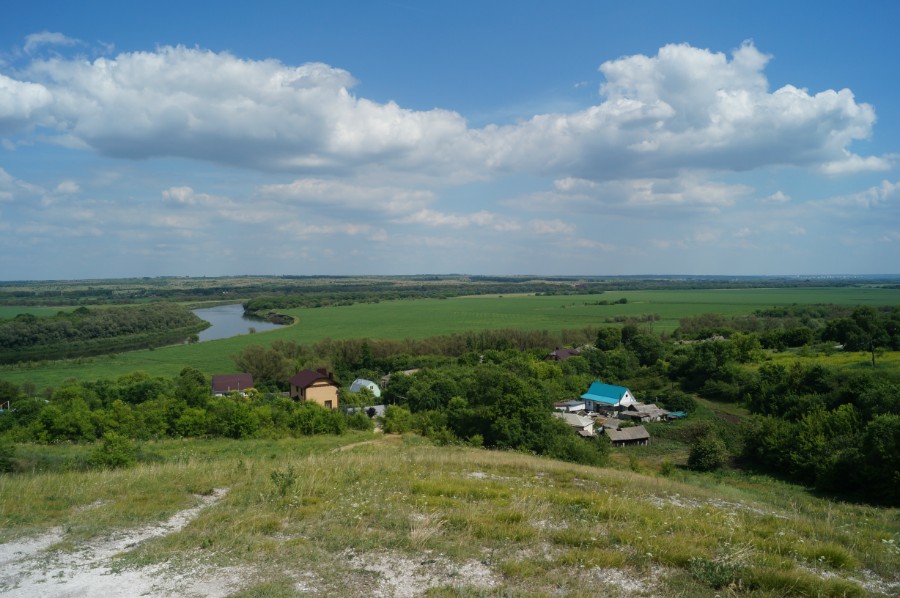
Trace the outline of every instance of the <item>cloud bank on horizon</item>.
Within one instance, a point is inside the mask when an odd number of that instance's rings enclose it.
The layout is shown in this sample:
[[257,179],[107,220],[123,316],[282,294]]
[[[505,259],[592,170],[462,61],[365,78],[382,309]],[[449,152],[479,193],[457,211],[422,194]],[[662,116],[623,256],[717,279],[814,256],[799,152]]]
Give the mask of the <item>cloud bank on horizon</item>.
[[[0,223],[3,279],[146,275],[419,273],[430,272],[596,274],[689,273],[706,274],[865,273],[898,271],[889,256],[897,250],[900,182],[890,180],[897,156],[858,154],[853,145],[873,137],[877,111],[847,88],[812,91],[789,84],[771,90],[765,70],[772,57],[748,41],[728,53],[681,44],[663,45],[655,55],[632,55],[607,60],[598,66],[603,79],[592,104],[575,110],[541,113],[513,122],[475,126],[451,107],[417,110],[360,96],[353,73],[318,61],[291,65],[275,58],[257,60],[195,47],[173,46],[116,54],[55,32],[29,34],[18,54],[0,61]],[[827,193],[829,181],[856,177],[867,186],[848,193]]]

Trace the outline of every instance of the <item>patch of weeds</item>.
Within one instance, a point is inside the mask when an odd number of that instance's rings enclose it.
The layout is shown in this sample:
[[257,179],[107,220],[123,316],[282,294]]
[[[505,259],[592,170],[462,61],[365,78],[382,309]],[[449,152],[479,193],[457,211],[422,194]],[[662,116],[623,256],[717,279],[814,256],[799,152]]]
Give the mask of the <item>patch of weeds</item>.
[[298,476],[292,465],[283,470],[279,469],[273,470],[269,476],[273,484],[273,493],[278,496],[285,497],[292,491],[298,480]]
[[844,570],[854,569],[858,566],[858,562],[850,553],[850,552],[841,546],[833,543],[818,543],[807,546],[804,546],[800,551],[803,557],[814,563],[818,566],[826,566],[833,569]]
[[627,555],[622,551],[613,549],[590,546],[589,547],[569,550],[563,555],[557,559],[557,563],[566,567],[570,567],[575,566],[588,568],[617,569],[625,566],[628,561]]
[[756,589],[766,592],[776,592],[783,595],[800,596],[828,596],[852,598],[866,596],[865,590],[856,584],[848,581],[836,578],[823,580],[816,576],[795,570],[779,570],[767,568],[753,568],[744,578],[750,589]]
[[698,581],[714,589],[721,589],[729,586],[737,582],[740,578],[744,568],[739,564],[722,560],[711,560],[704,558],[696,557],[690,560],[690,571],[693,577]]
[[631,453],[628,457],[628,466],[631,471],[636,473],[640,473],[642,469],[641,464],[637,456]]
[[508,488],[477,482],[472,482],[465,480],[458,480],[443,479],[439,480],[428,480],[416,483],[411,488],[412,494],[420,494],[425,496],[461,498],[470,501],[506,498],[510,493]]
[[494,513],[487,513],[472,513],[467,516],[467,524],[469,532],[476,538],[483,540],[493,540],[503,542],[521,542],[534,538],[536,534],[535,530],[523,521],[516,521],[515,515],[509,520],[502,515],[496,518]]
[[506,561],[500,565],[500,570],[503,575],[508,578],[518,578],[523,579],[545,576],[553,566],[551,562],[544,560],[527,559],[515,561]]
[[433,538],[442,534],[446,522],[437,514],[431,513],[412,513],[410,519],[409,542],[414,549],[421,550]]
[[14,459],[15,449],[14,445],[3,440],[0,440],[0,472],[10,472],[14,470],[15,466]]
[[401,436],[404,447],[409,447],[432,446],[431,440],[425,437],[414,434],[404,434]]
[[296,597],[299,593],[293,580],[287,577],[282,577],[278,579],[269,580],[244,589],[235,593],[229,594],[232,598],[291,598]]

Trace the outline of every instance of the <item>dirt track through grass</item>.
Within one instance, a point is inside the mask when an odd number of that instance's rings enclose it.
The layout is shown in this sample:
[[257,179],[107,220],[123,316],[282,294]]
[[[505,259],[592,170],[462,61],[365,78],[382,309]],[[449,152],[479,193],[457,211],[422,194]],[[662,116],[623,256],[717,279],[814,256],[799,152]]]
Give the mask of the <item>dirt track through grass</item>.
[[73,596],[113,596],[124,598],[152,595],[186,595],[200,590],[205,597],[224,596],[232,591],[229,577],[222,572],[195,570],[188,573],[171,571],[164,564],[141,568],[124,569],[116,565],[116,556],[131,551],[143,542],[181,531],[204,509],[216,504],[225,494],[225,490],[219,489],[207,496],[198,497],[198,505],[177,513],[166,521],[139,529],[122,531],[75,546],[65,543],[63,530],[54,529],[42,535],[0,545],[0,591],[4,596],[27,598],[41,596],[46,598]]

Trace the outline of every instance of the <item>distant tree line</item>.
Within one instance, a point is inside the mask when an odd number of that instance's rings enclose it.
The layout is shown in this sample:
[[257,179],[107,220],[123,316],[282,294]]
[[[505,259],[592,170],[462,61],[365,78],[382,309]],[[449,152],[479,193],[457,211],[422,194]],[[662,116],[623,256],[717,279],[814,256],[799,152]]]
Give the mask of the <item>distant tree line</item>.
[[[896,288],[896,279],[801,279],[781,277],[705,277],[666,276],[648,277],[581,277],[425,275],[389,277],[295,276],[246,276],[211,278],[164,277],[82,281],[36,281],[26,282],[0,281],[0,305],[58,306],[136,303],[161,300],[182,302],[220,300],[248,301],[259,298],[264,302],[250,306],[249,311],[265,311],[287,307],[310,307],[407,298],[443,298],[464,295],[530,293],[545,295],[600,294],[606,291],[772,288],[849,287],[874,284],[887,288]],[[280,306],[267,306],[267,302],[279,297],[294,297]]]
[[9,320],[0,320],[0,364],[29,360],[64,358],[140,348],[185,339],[210,325],[184,307],[173,303],[159,302],[130,307],[95,309],[80,307],[70,312],[59,312],[56,316],[40,317],[29,314],[20,314]]

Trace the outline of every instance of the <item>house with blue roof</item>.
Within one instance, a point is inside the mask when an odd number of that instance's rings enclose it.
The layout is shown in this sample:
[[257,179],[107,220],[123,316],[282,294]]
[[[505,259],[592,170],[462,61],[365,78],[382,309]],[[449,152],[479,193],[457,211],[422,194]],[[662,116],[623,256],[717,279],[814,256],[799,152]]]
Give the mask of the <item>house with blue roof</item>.
[[605,411],[611,409],[627,407],[636,403],[635,397],[631,394],[628,388],[621,386],[606,384],[598,380],[592,383],[587,392],[580,397],[585,403],[585,409],[589,411]]

